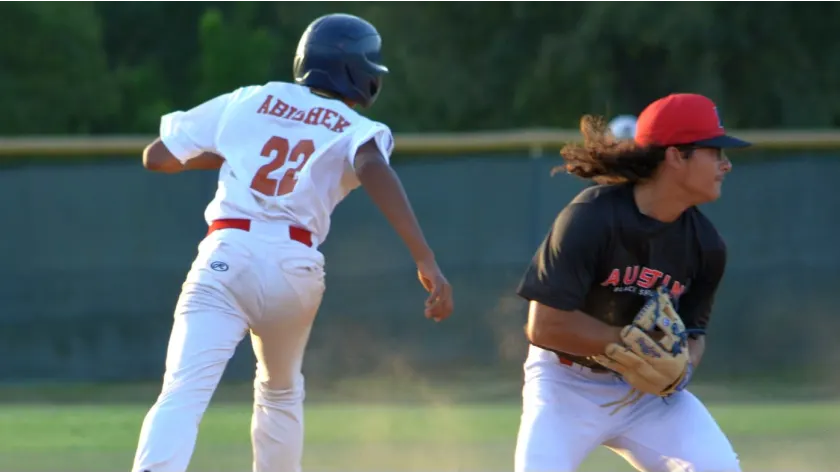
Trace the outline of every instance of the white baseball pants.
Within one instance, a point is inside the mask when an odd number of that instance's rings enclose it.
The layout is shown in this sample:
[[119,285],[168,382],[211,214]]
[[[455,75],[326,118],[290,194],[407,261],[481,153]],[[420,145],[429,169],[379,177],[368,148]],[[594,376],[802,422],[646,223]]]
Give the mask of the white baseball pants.
[[523,408],[515,456],[515,471],[575,471],[595,447],[604,445],[625,458],[639,471],[693,472],[698,471],[740,471],[739,462],[731,444],[703,404],[688,391],[683,391],[665,400],[650,395],[612,415],[613,408],[600,405],[621,399],[631,388],[612,373],[594,373],[589,369],[576,364],[569,366],[560,363],[554,353],[532,346],[524,368]]
[[176,307],[166,360],[162,391],[143,423],[132,471],[185,471],[193,454],[200,422],[228,362],[241,340],[250,332],[257,363],[254,384],[254,400],[251,433],[252,437],[254,471],[300,471],[303,446],[303,419],[304,379],[301,370],[303,356],[313,322],[325,289],[323,256],[318,250],[289,239],[287,233],[272,231],[277,237],[267,237],[252,227],[250,232],[234,229],[214,231],[200,243],[198,255],[189,272]]

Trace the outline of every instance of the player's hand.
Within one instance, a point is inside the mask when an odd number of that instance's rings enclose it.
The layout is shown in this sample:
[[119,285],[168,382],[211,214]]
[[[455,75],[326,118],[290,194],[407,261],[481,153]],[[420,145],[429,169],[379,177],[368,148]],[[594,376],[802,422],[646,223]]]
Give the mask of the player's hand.
[[429,296],[426,301],[425,306],[425,316],[438,322],[448,318],[453,309],[452,289],[449,283],[438,266],[434,259],[425,261],[418,261],[417,266],[419,279],[424,288],[429,292]]

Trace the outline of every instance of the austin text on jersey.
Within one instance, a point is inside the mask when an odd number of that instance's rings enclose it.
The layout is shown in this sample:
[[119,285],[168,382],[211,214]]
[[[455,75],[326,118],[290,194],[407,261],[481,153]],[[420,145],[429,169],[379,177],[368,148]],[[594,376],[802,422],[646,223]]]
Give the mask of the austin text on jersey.
[[670,291],[674,299],[679,298],[686,288],[683,284],[662,271],[642,266],[625,266],[623,277],[619,268],[612,269],[607,279],[602,282],[600,286],[609,287],[616,287],[615,292],[637,292],[643,295],[650,293],[660,284],[667,287],[670,283]]

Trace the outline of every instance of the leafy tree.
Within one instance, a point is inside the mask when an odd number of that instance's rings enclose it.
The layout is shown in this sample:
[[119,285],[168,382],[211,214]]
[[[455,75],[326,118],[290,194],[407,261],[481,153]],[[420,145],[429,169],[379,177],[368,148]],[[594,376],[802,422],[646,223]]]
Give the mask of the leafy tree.
[[100,21],[92,5],[86,3],[36,2],[28,3],[0,3],[0,17],[4,26],[0,29],[0,111],[0,132],[6,135],[44,133],[88,133],[109,129],[110,119],[120,104],[113,77],[108,68],[102,42]]
[[397,131],[446,131],[535,127],[574,127],[583,113],[637,113],[653,99],[677,91],[706,93],[719,103],[723,120],[730,127],[784,128],[840,126],[840,36],[835,33],[840,7],[835,3],[632,3],[434,2],[393,4],[381,2],[101,2],[93,3],[10,3],[0,6],[4,39],[0,47],[1,133],[153,133],[162,114],[174,109],[187,108],[240,85],[290,80],[296,43],[307,24],[318,16],[333,12],[358,14],[375,24],[383,36],[384,60],[391,70],[377,105],[364,113],[387,122]]

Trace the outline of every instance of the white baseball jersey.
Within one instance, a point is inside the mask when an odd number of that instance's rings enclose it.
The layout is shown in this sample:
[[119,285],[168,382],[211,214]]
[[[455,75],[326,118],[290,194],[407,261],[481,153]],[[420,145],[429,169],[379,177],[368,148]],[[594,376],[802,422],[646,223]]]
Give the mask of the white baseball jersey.
[[357,149],[372,138],[388,162],[394,145],[391,130],[385,125],[362,116],[339,100],[325,98],[314,94],[307,87],[281,82],[270,82],[264,85],[243,87],[212,99],[187,111],[176,111],[162,117],[160,128],[161,140],[175,157],[184,162],[204,152],[212,152],[224,157],[225,161],[220,170],[218,191],[204,213],[207,222],[222,218],[240,218],[261,221],[284,221],[311,231],[319,244],[324,242],[329,231],[331,215],[336,205],[361,184],[355,174],[353,164]]

